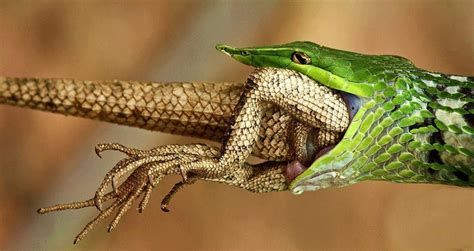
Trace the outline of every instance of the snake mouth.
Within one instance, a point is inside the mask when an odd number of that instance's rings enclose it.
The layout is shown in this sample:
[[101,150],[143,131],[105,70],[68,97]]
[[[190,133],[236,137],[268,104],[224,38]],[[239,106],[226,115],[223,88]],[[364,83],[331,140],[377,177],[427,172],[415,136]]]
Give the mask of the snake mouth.
[[[331,152],[331,150],[339,144],[343,137],[347,129],[350,125],[355,115],[361,107],[361,102],[362,100],[358,97],[352,94],[351,94],[338,91],[342,97],[347,107],[347,111],[349,114],[349,123],[347,127],[344,131],[339,134],[339,139],[336,143],[324,146],[317,150],[313,152],[310,156],[314,156],[311,161],[314,162],[321,157]],[[309,168],[302,163],[297,160],[294,160],[288,164],[286,168],[285,175],[288,181],[291,182],[298,176],[302,173]],[[308,149],[314,148],[313,143],[308,142],[307,145]]]

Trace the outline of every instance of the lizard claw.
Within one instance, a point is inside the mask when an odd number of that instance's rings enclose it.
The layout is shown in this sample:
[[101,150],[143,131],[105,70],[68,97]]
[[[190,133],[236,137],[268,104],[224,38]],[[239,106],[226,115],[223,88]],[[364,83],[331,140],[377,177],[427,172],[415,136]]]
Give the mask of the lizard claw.
[[181,175],[184,182],[187,182],[188,180],[188,178],[186,170],[180,166],[180,175]]
[[164,212],[170,212],[170,210],[168,208],[168,204],[166,203],[161,202],[163,203],[160,205],[161,210]]
[[95,152],[98,157],[102,159],[103,158],[101,154],[102,152],[102,151],[99,147],[99,146],[98,144],[95,148]]
[[153,187],[150,182],[147,186],[146,186],[144,195],[137,209],[139,213],[142,213],[147,205],[149,201]]
[[154,178],[152,174],[148,173],[147,177],[148,176],[149,183],[152,187],[156,187],[156,182],[155,184]]
[[173,187],[162,200],[160,207],[163,212],[169,212],[170,210],[168,208],[171,198],[180,190],[186,185],[192,184],[197,180],[194,175],[193,176],[186,180],[176,183]]

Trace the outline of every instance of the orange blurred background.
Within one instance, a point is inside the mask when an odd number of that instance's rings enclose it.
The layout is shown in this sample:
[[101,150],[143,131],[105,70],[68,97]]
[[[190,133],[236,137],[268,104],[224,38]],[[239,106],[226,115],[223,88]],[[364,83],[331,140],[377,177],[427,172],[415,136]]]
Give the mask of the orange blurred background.
[[[0,250],[312,250],[316,249],[335,250],[414,250],[474,249],[474,190],[436,185],[404,185],[381,182],[367,182],[340,189],[328,189],[296,196],[290,193],[254,194],[224,185],[200,182],[178,194],[171,205],[171,213],[162,213],[158,207],[161,199],[178,177],[168,178],[154,191],[150,205],[141,215],[131,210],[113,233],[106,234],[106,223],[100,224],[78,245],[72,246],[73,237],[97,212],[95,208],[41,215],[35,213],[38,207],[66,201],[86,199],[92,196],[105,174],[122,156],[107,153],[102,160],[96,157],[93,148],[97,143],[114,142],[145,149],[161,144],[203,142],[199,140],[7,106],[0,106]],[[111,79],[165,81],[244,81],[252,69],[237,63],[216,51],[214,45],[222,42],[237,46],[251,46],[283,43],[298,40],[310,40],[326,46],[372,54],[395,54],[409,58],[422,69],[474,76],[474,1],[250,1],[35,1],[0,1],[0,76],[71,77],[81,79]]]

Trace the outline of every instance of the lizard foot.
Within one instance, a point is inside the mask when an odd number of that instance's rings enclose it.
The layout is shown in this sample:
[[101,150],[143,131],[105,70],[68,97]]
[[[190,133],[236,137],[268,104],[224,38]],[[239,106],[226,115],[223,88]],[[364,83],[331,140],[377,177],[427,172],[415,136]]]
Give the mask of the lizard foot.
[[203,144],[185,145],[169,145],[161,146],[148,150],[142,150],[126,147],[120,144],[113,143],[111,144],[100,144],[96,146],[96,153],[100,158],[102,152],[110,150],[120,151],[128,156],[128,158],[123,159],[117,163],[113,169],[107,173],[96,192],[94,199],[94,205],[101,211],[108,184],[111,184],[113,191],[116,192],[117,183],[119,179],[127,173],[142,166],[147,166],[147,175],[149,179],[149,183],[154,187],[156,183],[153,177],[157,172],[162,176],[173,174],[181,174],[184,180],[183,184],[192,182],[188,180],[186,171],[181,167],[204,157],[213,157],[219,152],[214,148]]
[[[181,174],[181,171],[175,166],[191,161],[195,161],[198,154],[206,156],[217,153],[214,148],[204,145],[179,146],[175,145],[161,146],[147,151],[126,147],[122,145],[113,143],[115,144],[98,144],[95,151],[100,158],[102,151],[113,150],[125,153],[128,157],[119,161],[116,165],[105,177],[102,183],[93,198],[83,201],[79,201],[51,206],[38,209],[38,213],[43,214],[51,212],[72,209],[77,209],[96,206],[101,209],[104,202],[113,200],[112,204],[100,212],[93,220],[89,222],[75,238],[74,244],[81,240],[93,227],[110,215],[116,210],[119,210],[107,228],[109,232],[115,229],[121,218],[130,208],[133,202],[143,195],[137,209],[141,213],[145,208],[148,203],[153,187],[165,176],[169,174]],[[185,180],[178,182],[164,198],[161,205],[161,209],[166,212],[169,212],[168,206],[172,196],[185,185],[194,183],[196,179],[192,173]],[[117,186],[118,179],[127,173],[128,172],[134,170],[127,179],[121,184]],[[106,192],[108,183],[112,185],[114,191]]]

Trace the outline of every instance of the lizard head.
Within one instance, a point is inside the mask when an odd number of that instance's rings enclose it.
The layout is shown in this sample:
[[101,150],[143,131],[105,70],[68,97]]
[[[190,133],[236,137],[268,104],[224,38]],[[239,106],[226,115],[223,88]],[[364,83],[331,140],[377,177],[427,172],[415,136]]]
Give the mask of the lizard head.
[[[216,45],[217,49],[242,63],[256,67],[271,67],[291,69],[306,75],[321,84],[338,91],[344,96],[349,106],[357,104],[357,112],[351,116],[352,119],[343,138],[336,146],[313,162],[310,167],[297,176],[290,184],[290,189],[297,194],[307,190],[313,190],[333,186],[343,186],[360,181],[370,176],[361,171],[379,166],[379,163],[369,163],[366,153],[373,142],[367,139],[377,140],[381,137],[389,137],[388,131],[375,122],[375,118],[380,119],[387,116],[394,106],[390,101],[399,91],[394,83],[399,76],[398,72],[402,72],[414,67],[410,61],[401,57],[384,55],[366,55],[324,47],[311,42],[293,42],[288,44],[247,48],[236,48],[225,45]],[[368,129],[379,126],[373,132]],[[389,119],[386,124],[390,127]]]

